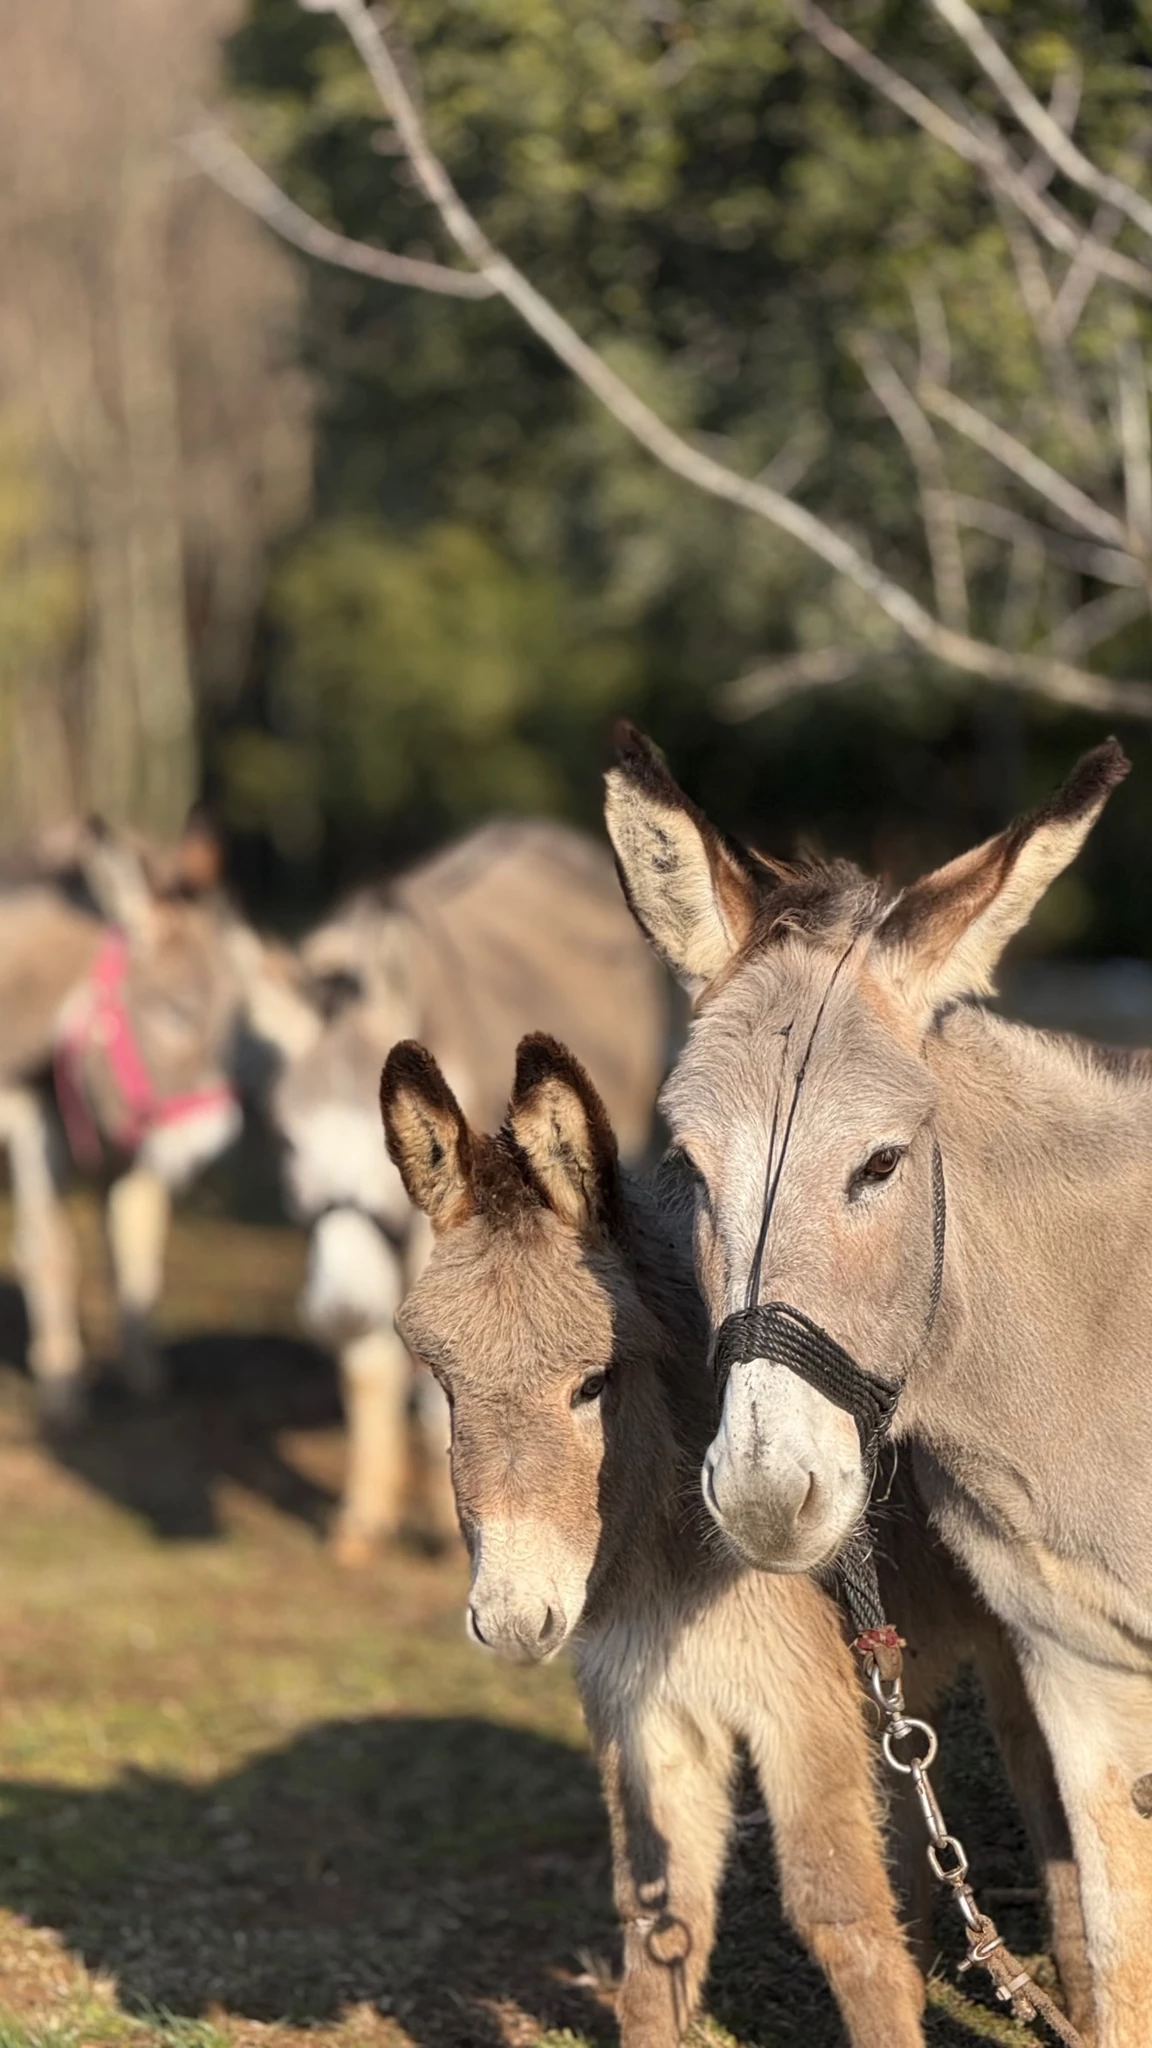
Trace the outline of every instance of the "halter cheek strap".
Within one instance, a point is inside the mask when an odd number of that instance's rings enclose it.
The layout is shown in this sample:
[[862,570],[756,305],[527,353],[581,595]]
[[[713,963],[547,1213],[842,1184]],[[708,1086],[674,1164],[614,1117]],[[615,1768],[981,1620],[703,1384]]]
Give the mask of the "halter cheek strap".
[[156,1089],[143,1057],[128,1011],[126,992],[129,952],[127,937],[114,928],[103,939],[88,978],[67,1007],[58,1031],[54,1055],[54,1078],[57,1100],[76,1163],[91,1169],[100,1162],[100,1135],[84,1078],[84,1061],[91,1050],[98,1049],[105,1059],[118,1100],[118,1115],[109,1123],[108,1138],[120,1150],[135,1152],[149,1131],[213,1109],[234,1107],[235,1092],[223,1082],[198,1090],[162,1094]]
[[[890,1432],[904,1380],[866,1371],[828,1332],[790,1304],[775,1302],[734,1311],[721,1325],[715,1346],[715,1365],[722,1389],[734,1365],[761,1359],[786,1368],[852,1417],[859,1435],[862,1461],[871,1488],[881,1447]],[[838,1564],[849,1612],[857,1635],[883,1625],[884,1618],[867,1531],[862,1524],[840,1553]],[[935,1321],[943,1282],[947,1202],[942,1157],[938,1141],[933,1138],[932,1207],[933,1263],[928,1306],[921,1347],[927,1342]]]
[[[803,1312],[784,1302],[774,1302],[733,1311],[721,1325],[715,1346],[714,1363],[722,1390],[734,1365],[760,1359],[783,1366],[853,1417],[859,1433],[863,1463],[873,1471],[880,1447],[889,1432],[905,1378],[889,1378],[864,1370],[845,1348]],[[940,1146],[934,1139],[932,1171],[933,1266],[928,1309],[922,1342],[926,1342],[934,1324],[942,1288],[946,1223],[946,1195]]]

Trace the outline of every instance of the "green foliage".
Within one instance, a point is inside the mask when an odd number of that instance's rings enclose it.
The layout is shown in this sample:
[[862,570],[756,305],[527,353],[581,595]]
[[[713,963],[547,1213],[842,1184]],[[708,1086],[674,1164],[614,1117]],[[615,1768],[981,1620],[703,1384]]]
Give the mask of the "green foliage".
[[316,842],[323,818],[335,812],[355,823],[383,814],[409,819],[416,831],[477,818],[503,806],[529,811],[563,809],[565,793],[556,764],[598,714],[603,722],[629,693],[632,663],[625,641],[588,624],[568,587],[547,572],[517,569],[472,527],[433,523],[412,540],[397,539],[378,527],[333,520],[287,560],[271,602],[289,651],[277,683],[277,722],[285,737],[241,735],[233,744],[229,765],[233,808],[243,823],[264,822],[290,850]]
[[[236,820],[280,817],[280,844],[398,852],[493,804],[594,811],[594,760],[610,708],[647,719],[706,798],[775,847],[802,828],[873,859],[921,859],[979,834],[1056,776],[1097,725],[976,688],[912,658],[870,606],[768,526],[702,496],[657,468],[498,302],[466,303],[401,292],[318,269],[311,271],[311,346],[324,397],[317,526],[282,569],[256,714],[228,739],[227,781]],[[1009,240],[977,174],[915,128],[799,33],[786,0],[705,0],[691,8],[550,0],[402,0],[394,33],[418,63],[431,139],[488,231],[666,418],[751,475],[766,468],[931,605],[932,590],[914,471],[852,355],[860,329],[881,336],[903,373],[914,376],[918,302],[938,301],[949,324],[954,386],[1108,501],[1119,502],[1122,481],[1110,414],[1117,318],[1150,343],[1150,316],[1098,288],[1068,350],[1084,416],[1053,387],[1053,366],[1022,301]],[[257,0],[231,55],[250,140],[302,203],[351,234],[450,261],[445,236],[402,162],[359,59],[339,27],[285,0]],[[1000,27],[1034,89],[1046,95],[1075,52],[1084,74],[1077,138],[1104,165],[1134,166],[1144,123],[1138,80],[1152,53],[1149,19],[1108,2],[1017,0]],[[1101,586],[1057,564],[1023,598],[1010,548],[973,532],[965,536],[974,631],[1029,648]],[[836,17],[924,87],[986,116],[1001,112],[961,46],[923,8],[852,0]],[[737,726],[718,716],[722,686],[773,655],[843,643],[866,652],[857,680]],[[1038,513],[1027,492],[942,428],[953,487]],[[1141,626],[1092,651],[1094,664],[1122,675],[1152,673],[1152,639]],[[1127,909],[1104,927],[1094,898],[1091,932],[1101,946],[1132,943]]]

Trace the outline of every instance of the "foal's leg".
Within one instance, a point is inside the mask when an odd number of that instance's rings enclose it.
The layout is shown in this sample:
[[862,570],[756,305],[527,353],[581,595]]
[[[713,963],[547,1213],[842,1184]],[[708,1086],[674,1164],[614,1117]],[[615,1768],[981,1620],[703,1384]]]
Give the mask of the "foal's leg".
[[597,1752],[612,1834],[615,1900],[623,1931],[624,1973],[618,2008],[622,2048],[675,2048],[697,2007],[714,1940],[717,1896],[731,1823],[732,1743],[717,1729],[705,1731],[664,1716],[647,1715],[643,1727],[630,1727],[625,1741],[610,1739]]
[[30,1328],[29,1360],[41,1409],[49,1420],[69,1420],[80,1407],[82,1352],[77,1309],[77,1262],[73,1236],[54,1181],[47,1117],[39,1097],[31,1089],[13,1088],[0,1091],[0,1142],[8,1147],[14,1204],[13,1254],[26,1302]]
[[1152,1803],[1152,1674],[1089,1662],[1049,1637],[1020,1641],[1022,1673],[1038,1717],[1047,1737],[1075,1847],[1096,2001],[1098,2048],[1145,2048],[1152,2037],[1152,2002],[1148,1965],[1152,1909]]
[[162,1391],[165,1376],[163,1363],[152,1333],[151,1318],[163,1286],[164,1262],[171,1216],[171,1197],[168,1185],[150,1168],[137,1164],[112,1185],[106,1201],[106,1230],[120,1320],[120,1364],[124,1379],[134,1393],[149,1399]]
[[924,1988],[898,1922],[885,1858],[870,1748],[862,1714],[859,1687],[846,1650],[830,1618],[807,1635],[805,1660],[790,1682],[760,1696],[758,1715],[748,1724],[749,1743],[773,1827],[783,1903],[794,1927],[826,1974],[854,2048],[922,2048]]
[[1069,1827],[1047,1745],[1026,1692],[1012,1645],[1002,1627],[990,1618],[976,1640],[976,1662],[989,1716],[1012,1791],[1025,1825],[1047,1895],[1052,1945],[1069,2014],[1079,2031],[1091,2036],[1094,2026],[1094,1998],[1078,1872]]

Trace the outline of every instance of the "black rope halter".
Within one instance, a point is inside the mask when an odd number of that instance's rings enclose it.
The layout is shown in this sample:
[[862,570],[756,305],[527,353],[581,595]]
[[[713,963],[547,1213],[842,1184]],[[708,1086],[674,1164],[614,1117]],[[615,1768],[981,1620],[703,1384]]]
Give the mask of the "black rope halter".
[[[734,1365],[760,1360],[783,1366],[853,1418],[859,1435],[862,1461],[871,1493],[881,1447],[889,1435],[905,1377],[889,1378],[865,1370],[829,1333],[793,1305],[777,1301],[760,1306],[756,1301],[769,1226],[803,1082],[830,994],[851,947],[837,961],[819,1006],[795,1080],[778,1161],[774,1160],[777,1116],[774,1112],[765,1182],[765,1199],[744,1307],[728,1314],[717,1333],[713,1364],[722,1392]],[[839,1553],[837,1566],[855,1635],[883,1626],[885,1621],[867,1525],[863,1520]],[[926,1343],[935,1321],[943,1282],[946,1223],[946,1193],[941,1149],[934,1135],[932,1167],[933,1270],[922,1344]]]

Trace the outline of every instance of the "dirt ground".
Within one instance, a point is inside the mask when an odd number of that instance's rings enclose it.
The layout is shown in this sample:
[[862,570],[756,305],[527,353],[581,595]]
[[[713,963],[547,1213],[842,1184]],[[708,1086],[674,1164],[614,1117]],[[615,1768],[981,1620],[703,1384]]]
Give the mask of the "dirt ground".
[[[104,1376],[86,1430],[51,1444],[37,1440],[23,1363],[24,1321],[14,1288],[0,1287],[0,2047],[285,2048],[562,2048],[614,2041],[611,1996],[616,1959],[604,1823],[569,1674],[562,1664],[532,1673],[502,1668],[463,1639],[461,1557],[431,1557],[414,1539],[357,1576],[338,1573],[322,1546],[343,1452],[332,1366],[295,1334],[291,1310],[303,1254],[296,1234],[201,1214],[178,1223],[164,1308],[172,1392],[151,1411],[135,1406]],[[737,1831],[720,1944],[698,2042],[733,2048],[830,2048],[843,2037],[828,1994],[778,1918],[766,1830],[751,1816]],[[961,1696],[946,1716],[941,1790],[983,1885],[998,1895],[1036,1883],[971,1697]],[[928,2020],[935,2048],[1033,2039],[955,1989],[956,1937],[943,1931]],[[96,1357],[110,1344],[94,1205],[76,1201],[86,1267],[84,1313]],[[1007,1937],[1031,1954],[1042,1937],[1034,1905],[996,1904]]]

